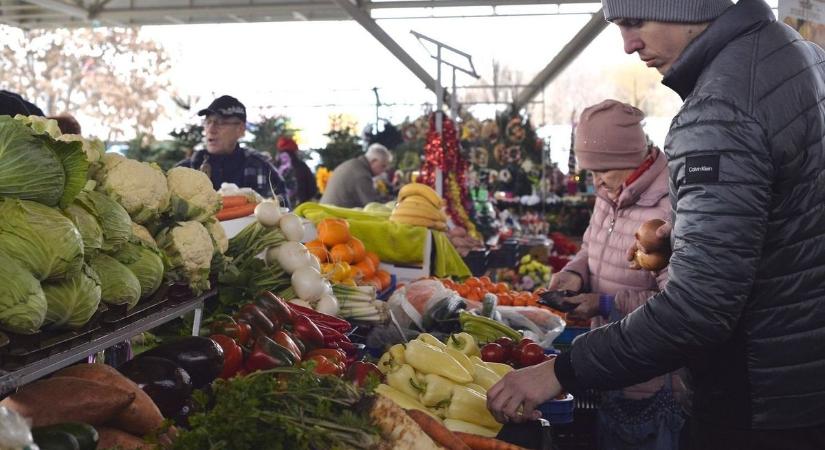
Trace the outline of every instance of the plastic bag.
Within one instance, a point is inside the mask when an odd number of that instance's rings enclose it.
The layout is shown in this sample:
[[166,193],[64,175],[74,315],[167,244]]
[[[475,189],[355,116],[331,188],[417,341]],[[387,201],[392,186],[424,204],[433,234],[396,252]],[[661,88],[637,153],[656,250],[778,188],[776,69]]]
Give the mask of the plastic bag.
[[552,343],[564,330],[566,326],[566,322],[560,317],[543,308],[531,307],[522,307],[498,306],[494,310],[499,313],[501,317],[500,321],[514,329],[523,331],[524,336],[530,338],[544,348],[552,348]]
[[[388,303],[400,326],[406,328],[416,328],[421,331],[445,331],[451,327],[451,318],[454,314],[457,324],[457,310],[466,308],[467,304],[455,291],[445,288],[440,281],[424,279],[412,283],[395,291],[388,301]],[[436,328],[433,330],[428,330],[428,328]]]
[[21,415],[5,407],[0,407],[0,449],[7,450],[37,450],[38,448],[34,443],[31,431],[28,423]]

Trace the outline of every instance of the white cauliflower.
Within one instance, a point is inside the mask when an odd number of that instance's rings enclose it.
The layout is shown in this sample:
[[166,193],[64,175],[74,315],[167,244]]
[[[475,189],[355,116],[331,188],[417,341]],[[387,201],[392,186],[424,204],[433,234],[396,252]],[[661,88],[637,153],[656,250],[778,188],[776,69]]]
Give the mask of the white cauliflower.
[[143,226],[133,222],[132,225],[132,232],[133,236],[137,241],[146,245],[153,249],[157,249],[157,243],[154,238],[149,231],[149,230],[144,227]]
[[158,217],[167,210],[170,202],[170,196],[166,179],[161,169],[155,165],[140,162],[126,158],[116,153],[106,153],[102,159],[103,167],[97,172],[95,176],[102,190],[121,204],[127,211],[135,223],[144,224]]
[[187,281],[191,289],[197,294],[209,289],[209,276],[214,249],[213,243],[209,233],[203,225],[196,221],[179,222],[174,228],[163,230],[157,237],[158,246],[166,255],[165,261],[167,272],[171,279],[177,281]]
[[222,196],[214,190],[210,178],[203,172],[189,168],[179,167],[167,171],[167,180],[170,193],[171,209],[172,216],[176,220],[195,220],[201,222],[211,217],[221,209]]
[[213,241],[217,246],[217,250],[223,255],[228,250],[229,242],[222,224],[213,218],[203,223],[212,237]]

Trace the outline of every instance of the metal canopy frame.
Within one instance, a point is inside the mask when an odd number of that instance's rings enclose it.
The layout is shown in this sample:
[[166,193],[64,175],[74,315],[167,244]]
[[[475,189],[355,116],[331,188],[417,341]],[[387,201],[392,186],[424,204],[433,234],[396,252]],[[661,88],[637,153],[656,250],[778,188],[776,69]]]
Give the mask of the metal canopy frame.
[[[442,89],[438,82],[377,24],[376,20],[430,17],[434,18],[576,14],[582,13],[577,6],[598,4],[598,0],[0,0],[0,23],[25,29],[67,27],[114,26],[133,26],[177,24],[257,22],[355,20],[431,90],[435,92]],[[598,11],[585,26],[517,97],[514,106],[516,111],[528,104],[591,43],[607,25]],[[469,7],[486,7],[482,12],[465,13],[460,10]],[[529,12],[517,12],[511,8],[518,7],[532,7]],[[440,99],[450,101],[450,92],[444,89]],[[376,12],[393,12],[385,17]]]

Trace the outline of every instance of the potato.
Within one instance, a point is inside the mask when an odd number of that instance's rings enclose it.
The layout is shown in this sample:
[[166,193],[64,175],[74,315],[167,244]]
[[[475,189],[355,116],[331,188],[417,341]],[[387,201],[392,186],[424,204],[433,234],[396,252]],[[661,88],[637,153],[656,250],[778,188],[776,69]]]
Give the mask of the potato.
[[104,450],[116,448],[119,450],[152,450],[153,446],[151,444],[144,442],[141,438],[118,429],[105,427],[96,427],[99,434],[99,439],[97,449]]
[[79,364],[63,369],[55,374],[59,376],[70,376],[98,382],[119,388],[135,394],[135,400],[125,409],[116,416],[108,424],[114,427],[139,436],[148,434],[162,426],[164,419],[158,408],[151,398],[135,383],[110,366],[103,364]]
[[36,381],[25,386],[16,393],[0,402],[0,406],[5,406],[31,420],[34,427],[52,425],[67,422],[83,422],[94,426],[106,423],[126,408],[135,400],[135,394],[111,385],[74,377],[55,376],[47,379]]

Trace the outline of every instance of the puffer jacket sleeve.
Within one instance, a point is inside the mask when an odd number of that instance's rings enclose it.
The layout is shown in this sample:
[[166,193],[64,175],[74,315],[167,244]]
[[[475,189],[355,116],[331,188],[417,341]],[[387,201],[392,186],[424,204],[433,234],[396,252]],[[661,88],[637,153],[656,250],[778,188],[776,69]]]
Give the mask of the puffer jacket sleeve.
[[[717,97],[695,96],[688,101],[672,125],[666,148],[668,154],[671,198],[676,215],[672,239],[674,251],[670,263],[669,279],[663,291],[620,321],[595,330],[579,338],[573,348],[556,363],[556,374],[564,387],[570,390],[586,387],[609,389],[631,385],[677,369],[703,351],[727,340],[736,326],[752,288],[766,232],[773,174],[773,167],[765,131],[753,117],[734,105]],[[715,162],[718,179],[697,179],[695,169],[686,177],[686,167],[713,167]]]
[[585,238],[579,251],[565,266],[562,270],[562,272],[571,272],[580,276],[582,280],[582,285],[583,291],[589,290],[589,277],[588,254],[588,244]]
[[659,290],[623,290],[616,293],[615,298],[615,305],[614,307],[618,317],[623,317],[632,312],[647,302],[653,296],[660,292],[666,285],[668,277],[668,270],[666,268],[656,273],[656,279]]

